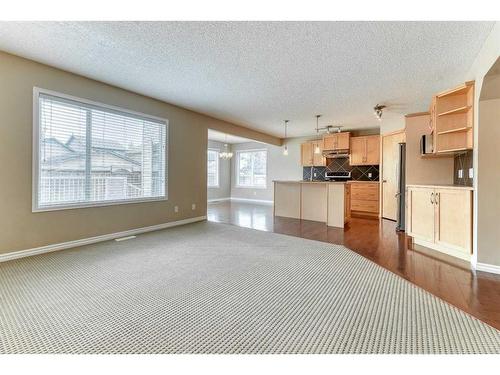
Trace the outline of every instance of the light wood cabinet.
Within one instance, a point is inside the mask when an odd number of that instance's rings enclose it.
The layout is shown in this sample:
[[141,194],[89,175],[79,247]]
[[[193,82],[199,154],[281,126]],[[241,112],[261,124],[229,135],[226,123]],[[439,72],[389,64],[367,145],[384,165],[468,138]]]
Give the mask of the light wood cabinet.
[[[313,141],[306,142],[301,144],[301,162],[302,166],[326,166],[326,159],[323,155],[323,140],[317,140]],[[320,153],[315,153],[316,147],[317,146],[319,147]]]
[[[323,155],[323,142],[322,140],[312,141],[313,164],[315,166],[326,166],[326,159]],[[315,153],[316,147],[318,147],[320,151],[319,153]]]
[[425,241],[434,242],[435,228],[435,217],[434,194],[434,189],[424,188],[412,188],[408,190],[408,215],[409,219],[408,226],[408,234],[415,238],[419,238]]
[[380,165],[380,135],[374,135],[370,136],[350,137],[350,165],[354,166],[357,165]]
[[430,111],[434,145],[434,153],[441,154],[451,154],[473,148],[474,98],[474,82],[471,81],[454,88],[438,94],[433,97]]
[[415,243],[470,261],[470,255],[472,251],[472,191],[468,189],[458,188],[422,187],[409,187],[407,196],[408,216],[408,235],[414,238]]
[[312,166],[313,164],[313,155],[312,144],[311,142],[301,143],[301,162],[302,166]]
[[361,182],[349,183],[350,187],[350,210],[352,215],[357,216],[378,216],[379,210],[379,183]]
[[349,149],[350,145],[350,132],[340,132],[342,133],[325,134],[323,137],[323,144],[324,150],[332,151],[341,150],[345,150]]

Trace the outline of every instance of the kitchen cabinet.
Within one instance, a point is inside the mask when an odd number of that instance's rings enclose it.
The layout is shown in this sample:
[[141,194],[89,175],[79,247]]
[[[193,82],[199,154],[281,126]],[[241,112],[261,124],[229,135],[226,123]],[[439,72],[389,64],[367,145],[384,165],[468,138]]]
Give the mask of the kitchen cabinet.
[[409,236],[413,237],[416,244],[428,247],[469,261],[472,250],[472,190],[464,187],[416,186],[409,186],[407,198],[408,214],[408,226],[407,231]]
[[431,121],[430,126],[432,130],[434,144],[434,148],[433,152],[437,154],[452,154],[473,149],[474,108],[474,81],[470,81],[454,88],[438,94],[433,97],[430,110],[430,115]]
[[313,164],[313,155],[312,144],[311,142],[301,143],[301,158],[302,166],[312,166]]
[[380,165],[380,135],[374,135],[370,136],[350,137],[350,166],[361,165]]
[[325,134],[323,137],[323,144],[324,150],[332,151],[341,150],[348,150],[350,146],[350,132],[340,132],[342,133]]
[[353,216],[378,216],[379,212],[379,184],[371,182],[350,182],[350,211]]
[[[301,162],[302,166],[326,166],[326,159],[323,155],[323,140],[316,140],[307,142],[301,144]],[[318,146],[320,150],[320,153],[315,153],[316,146]]]

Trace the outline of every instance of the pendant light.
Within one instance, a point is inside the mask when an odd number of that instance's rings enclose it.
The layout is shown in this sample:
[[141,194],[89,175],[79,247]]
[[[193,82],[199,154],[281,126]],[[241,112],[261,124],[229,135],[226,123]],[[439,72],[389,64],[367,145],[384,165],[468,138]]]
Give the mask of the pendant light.
[[[316,114],[316,131],[318,135],[319,133],[319,118],[322,116],[318,114],[317,116]],[[314,154],[320,154],[321,152],[319,145],[317,142],[314,150]]]
[[[284,120],[284,140],[286,143],[287,133],[287,128],[289,120]],[[283,153],[284,156],[287,156],[288,154],[288,150],[287,145],[285,142]]]
[[230,150],[229,152],[229,150],[227,142],[227,134],[225,134],[225,138],[224,151],[219,154],[219,157],[222,159],[228,159],[232,158],[233,154]]

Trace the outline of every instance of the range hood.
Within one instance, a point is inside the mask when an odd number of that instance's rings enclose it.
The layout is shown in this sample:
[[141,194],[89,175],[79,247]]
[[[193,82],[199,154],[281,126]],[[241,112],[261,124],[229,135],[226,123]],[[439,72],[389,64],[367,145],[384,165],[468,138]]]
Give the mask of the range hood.
[[347,149],[343,149],[341,150],[327,150],[323,151],[323,156],[327,158],[348,158],[349,156],[349,150]]

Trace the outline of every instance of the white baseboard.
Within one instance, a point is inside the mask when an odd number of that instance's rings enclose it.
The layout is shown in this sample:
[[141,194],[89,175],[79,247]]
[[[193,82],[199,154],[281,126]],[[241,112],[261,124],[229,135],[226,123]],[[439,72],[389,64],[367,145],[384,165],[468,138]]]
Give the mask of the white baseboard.
[[202,216],[171,222],[145,227],[138,228],[120,232],[113,233],[87,238],[50,245],[24,250],[17,251],[3,254],[0,254],[0,262],[3,262],[11,260],[35,255],[67,249],[90,244],[111,240],[118,238],[137,235],[143,233],[150,232],[191,223],[206,220],[206,216]]
[[475,269],[478,271],[489,272],[489,273],[500,274],[500,266],[483,263],[479,263],[479,261],[476,265]]
[[249,199],[247,198],[238,198],[230,197],[231,201],[244,202],[253,203],[264,204],[273,205],[274,201],[270,200]]
[[208,203],[220,202],[227,201],[228,201],[232,198],[226,197],[224,198],[216,198],[207,200]]

